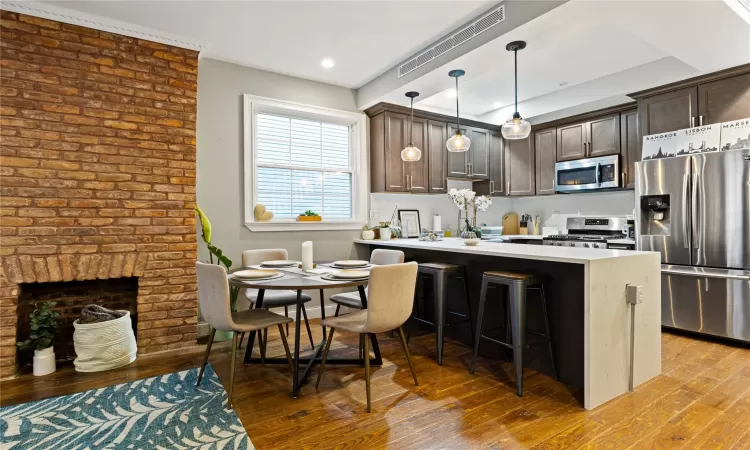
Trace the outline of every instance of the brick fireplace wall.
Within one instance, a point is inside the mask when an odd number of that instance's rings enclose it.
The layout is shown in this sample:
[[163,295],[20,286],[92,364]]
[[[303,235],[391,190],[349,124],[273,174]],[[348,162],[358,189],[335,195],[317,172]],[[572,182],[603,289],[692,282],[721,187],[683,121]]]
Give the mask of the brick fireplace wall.
[[16,333],[18,284],[25,283],[100,279],[139,276],[137,303],[139,352],[146,353],[195,346],[197,315],[195,266],[197,248],[194,211],[196,186],[195,145],[198,52],[2,10],[0,20],[0,378],[14,375],[16,368]]

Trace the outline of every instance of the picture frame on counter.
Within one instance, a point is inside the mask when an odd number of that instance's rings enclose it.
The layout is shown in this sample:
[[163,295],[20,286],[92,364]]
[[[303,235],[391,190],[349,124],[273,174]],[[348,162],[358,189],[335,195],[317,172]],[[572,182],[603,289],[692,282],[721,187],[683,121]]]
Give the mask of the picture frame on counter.
[[421,224],[419,210],[414,209],[404,210],[398,209],[398,217],[402,232],[402,237],[409,238],[419,238],[421,230]]

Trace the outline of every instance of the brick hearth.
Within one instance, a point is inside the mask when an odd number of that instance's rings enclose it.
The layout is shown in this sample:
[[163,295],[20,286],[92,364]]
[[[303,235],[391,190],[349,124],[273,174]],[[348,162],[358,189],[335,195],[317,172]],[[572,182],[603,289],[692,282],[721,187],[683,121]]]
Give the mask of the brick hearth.
[[148,353],[196,345],[197,297],[194,270],[197,249],[194,214],[195,196],[195,132],[197,85],[197,52],[73,25],[1,11],[0,108],[0,235],[0,377],[12,376],[16,370],[16,336],[18,284],[27,283],[101,279],[139,276],[137,304],[139,352]]

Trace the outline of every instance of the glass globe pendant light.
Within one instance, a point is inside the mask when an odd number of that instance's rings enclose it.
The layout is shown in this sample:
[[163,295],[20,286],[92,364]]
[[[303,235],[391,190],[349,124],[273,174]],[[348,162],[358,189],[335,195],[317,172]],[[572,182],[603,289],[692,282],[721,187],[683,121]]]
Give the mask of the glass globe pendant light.
[[411,91],[404,94],[411,99],[411,120],[410,127],[409,144],[401,152],[401,159],[406,162],[415,162],[420,160],[422,152],[413,143],[413,102],[415,97],[419,96],[418,92]]
[[517,51],[523,49],[527,46],[525,41],[515,41],[510,43],[506,46],[506,50],[514,52],[514,71],[515,111],[512,117],[502,125],[501,132],[504,138],[511,140],[525,139],[530,135],[531,127],[530,123],[523,119],[518,111],[517,86],[518,88],[517,75]]
[[456,103],[457,115],[456,130],[454,134],[447,140],[446,145],[449,152],[465,152],[469,150],[471,142],[469,138],[462,133],[460,129],[458,86],[458,78],[466,74],[464,70],[454,70],[449,72],[449,76],[455,78],[456,82]]

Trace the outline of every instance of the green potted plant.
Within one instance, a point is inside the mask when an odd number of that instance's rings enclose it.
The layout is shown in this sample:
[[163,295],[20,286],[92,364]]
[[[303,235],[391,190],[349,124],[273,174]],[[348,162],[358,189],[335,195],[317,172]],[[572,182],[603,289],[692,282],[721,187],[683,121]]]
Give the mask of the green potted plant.
[[374,229],[377,227],[370,227],[366,225],[362,227],[362,234],[361,232],[362,239],[367,240],[373,240],[375,237],[375,233]]
[[29,350],[34,349],[33,366],[33,373],[36,377],[50,374],[56,371],[56,367],[54,349],[52,345],[55,335],[59,313],[51,309],[56,303],[46,301],[35,303],[35,309],[30,315],[30,327],[29,336],[25,341],[16,343],[20,350]]
[[[214,264],[214,255],[217,259],[216,264],[224,266],[228,272],[233,264],[231,259],[224,255],[223,251],[211,243],[212,233],[211,223],[201,209],[196,204],[195,209],[201,223],[202,233],[202,238],[209,252],[209,259],[211,264]],[[226,332],[217,330],[214,337],[214,342],[222,342],[233,338],[233,331]],[[240,288],[232,286],[230,286],[230,302],[232,311],[234,311]]]
[[297,219],[298,221],[309,222],[317,222],[322,221],[322,217],[317,213],[311,210],[308,210],[303,213],[299,215]]

